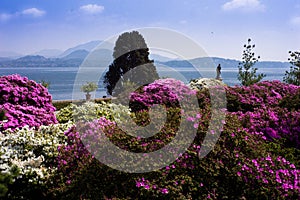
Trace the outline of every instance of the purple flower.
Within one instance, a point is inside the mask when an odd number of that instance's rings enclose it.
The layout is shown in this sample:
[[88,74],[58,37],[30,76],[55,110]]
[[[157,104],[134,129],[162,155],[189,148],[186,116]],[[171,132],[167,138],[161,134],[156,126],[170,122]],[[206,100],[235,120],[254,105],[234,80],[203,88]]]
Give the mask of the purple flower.
[[161,188],[161,193],[164,194],[168,194],[169,193],[168,189],[164,188],[162,190]]
[[10,128],[13,129],[22,127],[26,125],[30,127],[38,127],[41,125],[47,125],[58,122],[57,121],[54,113],[55,109],[52,103],[52,98],[44,88],[43,86],[27,79],[26,77],[22,77],[19,75],[11,75],[7,76],[0,76],[0,109],[4,109],[9,122],[3,123],[2,129],[6,129]]

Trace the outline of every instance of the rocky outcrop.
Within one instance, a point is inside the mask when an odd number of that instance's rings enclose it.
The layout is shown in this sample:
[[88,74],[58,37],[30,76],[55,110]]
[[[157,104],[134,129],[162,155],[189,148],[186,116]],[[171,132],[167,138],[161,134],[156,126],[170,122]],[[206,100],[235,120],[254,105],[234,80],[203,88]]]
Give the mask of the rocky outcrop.
[[200,78],[198,79],[192,79],[189,84],[189,87],[192,89],[200,90],[199,91],[204,89],[207,88],[215,86],[228,86],[220,80],[219,80],[212,78]]

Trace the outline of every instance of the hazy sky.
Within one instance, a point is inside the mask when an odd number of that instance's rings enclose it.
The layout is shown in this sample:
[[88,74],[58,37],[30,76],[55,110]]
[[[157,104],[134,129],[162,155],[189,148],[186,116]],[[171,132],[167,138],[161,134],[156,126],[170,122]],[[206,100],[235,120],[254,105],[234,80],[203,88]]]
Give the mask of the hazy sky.
[[276,60],[287,61],[289,50],[300,50],[300,0],[177,0],[104,0],[100,1],[94,0],[0,0],[0,51],[11,51],[26,54],[32,53],[44,49],[57,49],[64,50],[75,45],[93,40],[104,40],[129,29],[145,27],[160,27],[172,29],[182,33],[193,39],[206,50],[209,56],[217,56],[227,58],[241,59],[243,45],[250,37],[256,46],[255,50],[256,54],[261,56],[261,60]]

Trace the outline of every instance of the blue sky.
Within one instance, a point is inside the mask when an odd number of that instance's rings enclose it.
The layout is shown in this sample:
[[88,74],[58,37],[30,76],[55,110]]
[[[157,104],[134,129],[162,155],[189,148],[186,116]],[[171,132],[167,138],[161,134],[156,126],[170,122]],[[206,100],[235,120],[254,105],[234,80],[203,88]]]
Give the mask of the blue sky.
[[105,0],[101,1],[93,0],[1,0],[0,5],[0,51],[11,51],[25,54],[29,54],[44,49],[57,49],[64,50],[70,47],[93,40],[104,40],[129,29],[145,27],[161,27],[175,30],[184,34],[194,40],[205,49],[208,55],[229,58],[241,59],[243,45],[250,37],[256,46],[255,50],[256,54],[261,56],[261,60],[276,60],[287,61],[289,50],[300,50],[300,0],[294,0],[167,0]]

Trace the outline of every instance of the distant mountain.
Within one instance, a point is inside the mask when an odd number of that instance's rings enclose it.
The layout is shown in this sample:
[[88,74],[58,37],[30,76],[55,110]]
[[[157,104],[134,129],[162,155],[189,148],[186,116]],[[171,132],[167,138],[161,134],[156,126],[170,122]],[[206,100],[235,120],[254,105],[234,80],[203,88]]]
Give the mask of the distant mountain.
[[47,58],[51,58],[58,57],[61,53],[62,55],[63,51],[56,49],[45,49],[34,53],[33,55],[38,55],[43,56]]
[[13,59],[23,56],[24,55],[15,52],[9,51],[0,51],[0,57],[4,58],[8,58]]
[[52,65],[52,61],[49,59],[42,56],[36,55],[37,56],[32,56],[28,55],[30,56],[25,56],[17,59],[5,61],[0,62],[0,66],[9,67],[43,67],[50,66]]
[[27,56],[26,56],[16,59],[15,62],[21,62],[19,63],[30,62],[44,62],[48,60],[48,59],[43,56],[37,55],[35,55],[31,56],[33,55],[29,55]]
[[151,60],[162,62],[165,62],[169,61],[174,60],[174,59],[163,56],[156,54],[150,54],[149,57]]
[[[112,51],[105,49],[95,50],[91,53],[85,50],[76,50],[65,56],[61,58],[48,58],[39,55],[35,56],[26,56],[16,59],[0,58],[0,67],[79,67],[87,56],[89,56],[89,59],[86,64],[90,66],[98,66],[105,67],[109,65],[113,60]],[[240,61],[232,59],[227,59],[215,57],[211,58],[206,57],[204,58],[197,58],[189,60],[170,60],[165,62],[157,60],[153,60],[158,64],[162,64],[174,68],[193,68],[193,66],[201,67],[203,69],[210,69],[215,68],[217,64],[221,64],[222,69],[231,68],[237,68]],[[289,62],[263,61],[261,61],[255,64],[258,69],[263,68],[265,69],[270,68],[287,69],[291,66]]]
[[[32,55],[20,57],[21,55],[13,52],[0,52],[0,67],[78,67],[82,64],[91,67],[108,67],[113,60],[112,51],[114,44],[108,43],[103,43],[102,48],[94,50],[102,41],[91,41],[68,49],[57,57],[53,57],[62,51],[51,49],[47,49],[36,52],[39,55]],[[156,64],[162,64],[176,69],[183,68],[193,68],[193,65],[199,67],[202,69],[214,69],[219,64],[221,64],[222,69],[236,69],[236,71],[240,61],[232,59],[227,59],[216,57],[204,57],[187,60],[181,60],[169,58],[168,57],[156,54],[150,54],[150,59],[153,59]],[[291,66],[289,62],[260,61],[255,65],[258,69],[262,68],[266,69],[271,68],[283,69],[287,69]],[[88,61],[84,59],[88,56]],[[19,56],[19,57],[9,57],[11,56]]]
[[89,53],[89,51],[85,50],[76,50],[67,55],[61,58],[63,60],[69,60],[73,59],[74,61],[74,59],[81,60],[81,61],[84,60]]
[[[232,59],[227,59],[216,57],[211,57],[213,58],[207,57],[200,57],[202,58],[197,58],[189,60],[170,60],[172,61],[163,62],[157,61],[157,62],[173,68],[193,68],[193,66],[200,67],[204,69],[209,69],[214,68],[219,64],[221,65],[222,69],[231,68],[237,68],[240,62],[240,61]],[[287,68],[291,65],[290,64],[289,62],[267,61],[260,61],[255,64],[255,67],[260,68]]]
[[89,52],[91,51],[98,46],[101,42],[101,41],[96,40],[98,41],[93,41],[86,43],[78,45],[74,47],[68,49],[58,56],[61,58],[66,56],[75,51],[80,50],[85,50]]
[[37,56],[26,56],[13,60],[0,61],[0,67],[11,67],[13,68],[18,67],[22,68],[23,67],[30,67],[34,68],[47,67],[79,67],[83,60],[83,59],[80,58],[76,59],[68,59],[50,58],[46,58],[43,56],[35,55]]

